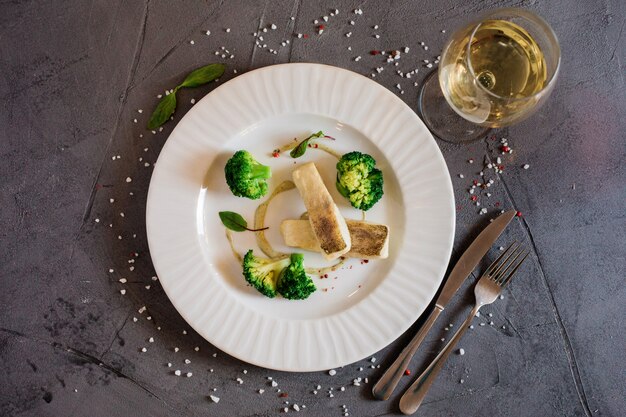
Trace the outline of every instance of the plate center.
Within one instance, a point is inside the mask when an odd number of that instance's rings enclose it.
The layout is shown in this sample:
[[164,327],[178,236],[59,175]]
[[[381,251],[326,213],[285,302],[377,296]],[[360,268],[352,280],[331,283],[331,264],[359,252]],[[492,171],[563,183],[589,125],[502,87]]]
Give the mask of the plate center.
[[[225,143],[212,161],[207,161],[208,168],[205,182],[200,194],[198,209],[198,231],[206,262],[211,266],[211,275],[204,279],[218,281],[241,303],[261,314],[283,319],[315,319],[336,314],[350,308],[366,297],[385,279],[402,244],[405,226],[405,212],[397,178],[390,165],[376,146],[358,130],[329,117],[309,114],[285,114],[261,121],[244,129]],[[256,207],[266,199],[252,200],[235,197],[230,193],[224,178],[224,164],[236,150],[245,149],[252,153],[259,162],[271,167],[270,192],[283,181],[291,179],[292,170],[302,163],[314,162],[332,196],[345,218],[361,220],[362,212],[351,207],[348,201],[337,192],[335,185],[337,159],[323,150],[309,148],[303,157],[293,160],[287,151],[278,157],[272,157],[273,150],[295,140],[299,141],[320,130],[336,139],[319,140],[341,154],[356,150],[372,155],[383,172],[385,181],[383,198],[367,213],[366,220],[388,225],[390,229],[389,259],[380,260],[347,259],[344,265],[325,277],[311,275],[318,290],[305,301],[291,301],[280,298],[268,299],[246,284],[240,265],[233,255],[218,216],[218,211],[236,211],[252,225]],[[276,250],[287,253],[299,252],[304,254],[306,267],[328,266],[333,263],[324,260],[321,255],[285,246],[280,231],[280,222],[285,219],[297,219],[306,210],[296,189],[278,195],[270,204],[265,221],[267,239]],[[254,233],[250,232],[232,233],[235,249],[242,255],[251,248],[257,256],[265,256],[256,245]]]

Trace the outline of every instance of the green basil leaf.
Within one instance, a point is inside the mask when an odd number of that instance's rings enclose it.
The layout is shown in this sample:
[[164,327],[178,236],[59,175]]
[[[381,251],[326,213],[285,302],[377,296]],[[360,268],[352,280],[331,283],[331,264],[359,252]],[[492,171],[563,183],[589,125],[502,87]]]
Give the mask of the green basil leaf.
[[176,90],[174,92],[164,96],[160,101],[151,116],[147,126],[148,129],[153,130],[159,127],[167,121],[174,112],[176,107]]
[[295,159],[300,157],[304,155],[308,146],[310,140],[314,138],[324,137],[324,133],[321,131],[318,132],[313,134],[308,137],[301,142],[290,152],[290,156]]
[[210,64],[199,68],[189,73],[185,79],[179,86],[180,87],[188,88],[200,86],[207,83],[212,81],[220,77],[224,73],[225,69],[225,64]]
[[242,216],[237,213],[228,211],[222,211],[218,213],[222,222],[225,227],[236,232],[242,232],[248,230],[246,220]]

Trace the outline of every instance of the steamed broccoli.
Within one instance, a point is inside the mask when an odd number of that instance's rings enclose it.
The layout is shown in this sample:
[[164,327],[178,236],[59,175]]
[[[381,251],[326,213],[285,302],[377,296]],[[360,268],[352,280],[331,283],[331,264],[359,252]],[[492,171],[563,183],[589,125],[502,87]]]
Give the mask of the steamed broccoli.
[[268,188],[267,179],[271,177],[271,171],[270,167],[260,164],[248,151],[243,150],[239,150],[228,160],[225,166],[225,171],[226,181],[233,194],[240,197],[244,197],[252,199],[257,199],[264,196],[267,192]]
[[243,274],[247,282],[264,295],[271,298],[276,297],[278,283],[278,279],[284,269],[288,267],[291,259],[287,257],[275,260],[257,257],[253,254],[253,250],[249,250],[244,257],[243,262]]
[[383,177],[382,173],[379,169],[375,168],[376,162],[372,156],[356,151],[354,151],[343,155],[337,164],[337,177],[336,186],[341,195],[349,199],[352,206],[358,209],[365,211],[369,210],[375,203],[379,201],[383,194]]
[[300,300],[308,298],[310,294],[316,291],[316,287],[310,277],[305,272],[303,262],[304,258],[302,254],[297,253],[293,253],[290,258],[291,264],[282,271],[279,277],[278,282],[277,290],[284,298],[294,300]]
[[306,299],[316,288],[310,277],[306,275],[303,264],[303,254],[294,253],[290,256],[274,260],[258,257],[254,255],[252,250],[249,250],[244,257],[243,262],[243,274],[247,282],[264,295],[273,299],[279,292],[285,299]]

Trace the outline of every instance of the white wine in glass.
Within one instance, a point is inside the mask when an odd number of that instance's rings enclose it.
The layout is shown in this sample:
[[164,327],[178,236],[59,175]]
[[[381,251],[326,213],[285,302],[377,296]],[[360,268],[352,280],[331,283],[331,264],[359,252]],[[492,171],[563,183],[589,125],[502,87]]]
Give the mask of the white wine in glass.
[[531,12],[519,9],[500,9],[488,14],[457,31],[446,44],[442,53],[437,79],[433,76],[427,79],[420,95],[420,112],[424,120],[436,136],[451,142],[466,142],[482,137],[489,128],[511,125],[531,115],[548,96],[554,85],[560,62],[560,51],[556,37],[546,22]]

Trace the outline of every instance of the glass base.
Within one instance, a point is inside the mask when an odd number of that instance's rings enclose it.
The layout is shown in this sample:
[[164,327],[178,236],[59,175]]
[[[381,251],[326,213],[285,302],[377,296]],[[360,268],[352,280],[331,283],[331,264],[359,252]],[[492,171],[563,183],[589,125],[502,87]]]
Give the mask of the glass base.
[[418,109],[419,115],[434,136],[444,141],[452,143],[470,143],[484,138],[491,130],[490,128],[477,125],[463,118],[452,109],[446,100],[442,92],[437,75],[437,70],[434,70],[426,77],[420,90],[418,101]]

